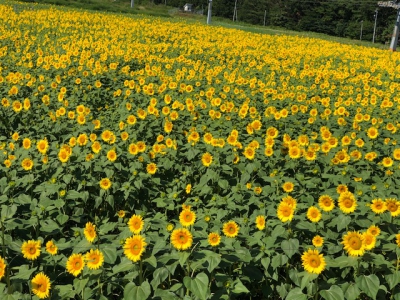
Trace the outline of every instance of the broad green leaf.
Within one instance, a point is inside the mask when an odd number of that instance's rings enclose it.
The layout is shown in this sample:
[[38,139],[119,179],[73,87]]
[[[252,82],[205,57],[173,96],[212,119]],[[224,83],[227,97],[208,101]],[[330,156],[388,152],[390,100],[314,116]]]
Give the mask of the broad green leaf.
[[73,282],[73,285],[75,290],[77,294],[81,293],[81,292],[85,287],[89,280],[89,278],[85,278],[81,279],[79,278],[75,278]]
[[208,285],[209,281],[208,276],[204,273],[200,273],[193,279],[187,276],[183,279],[183,280],[185,287],[191,291],[194,295],[200,299],[204,300],[207,299],[208,295]]
[[385,276],[385,278],[386,280],[389,285],[389,289],[392,289],[400,283],[400,271],[394,271],[394,273]]
[[318,274],[306,272],[302,273],[304,274],[301,280],[301,284],[300,286],[301,290],[303,289],[310,283],[318,277]]
[[367,276],[363,275],[357,277],[356,279],[356,283],[359,289],[364,293],[375,300],[378,292],[380,283],[379,278],[374,274],[372,274]]
[[250,293],[250,292],[244,284],[238,279],[236,279],[233,286],[232,293],[238,294],[245,293]]
[[19,270],[17,274],[11,277],[11,279],[19,279],[26,280],[30,279],[31,275],[37,270],[35,268],[29,269],[30,268],[26,265],[23,265],[16,269],[18,269]]
[[342,300],[344,299],[344,295],[343,291],[340,287],[336,285],[332,285],[329,290],[321,290],[320,293],[321,297],[322,297],[327,300]]
[[137,299],[146,299],[150,296],[151,292],[151,288],[149,283],[147,281],[143,282],[141,286],[136,286],[134,283],[130,282],[125,286],[124,291],[124,299],[128,300]]
[[271,262],[271,266],[275,269],[278,267],[282,266],[286,264],[288,260],[288,257],[286,255],[282,254],[278,254],[273,257]]
[[358,298],[360,294],[360,290],[358,288],[356,284],[352,283],[350,284],[349,284],[347,288],[343,288],[343,289],[345,292],[345,299],[350,300],[354,300]]
[[219,254],[215,253],[207,255],[207,260],[208,264],[207,269],[210,273],[218,266],[221,261],[221,258]]
[[289,258],[290,258],[298,251],[299,245],[299,241],[296,239],[291,239],[283,241],[282,240],[281,247],[282,249]]
[[190,253],[186,251],[181,251],[179,252],[178,253],[179,259],[179,263],[183,268],[184,266],[186,261],[190,255]]
[[4,221],[13,217],[17,210],[17,206],[14,204],[12,205],[2,205],[1,208],[1,219],[4,223]]
[[113,263],[115,262],[117,257],[117,253],[116,249],[110,248],[110,246],[108,246],[100,250],[104,256],[104,262],[111,264],[115,264]]
[[151,282],[151,284],[154,290],[158,287],[159,284],[165,281],[168,276],[169,272],[168,271],[165,267],[161,267],[161,268],[156,269],[153,274],[153,279]]
[[286,300],[307,300],[307,295],[304,294],[300,288],[296,287],[296,288],[290,290],[290,291],[287,295],[285,299]]

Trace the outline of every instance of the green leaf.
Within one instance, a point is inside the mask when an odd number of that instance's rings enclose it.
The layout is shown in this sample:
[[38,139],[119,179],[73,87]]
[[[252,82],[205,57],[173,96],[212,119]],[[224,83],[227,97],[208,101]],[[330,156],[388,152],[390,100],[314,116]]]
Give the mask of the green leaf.
[[4,221],[13,217],[17,210],[17,206],[13,204],[14,205],[2,205],[1,208],[1,219],[4,223]]
[[376,296],[378,292],[380,283],[379,279],[376,275],[372,274],[368,276],[362,275],[357,277],[356,279],[356,283],[359,289],[371,298],[376,299]]
[[19,269],[19,272],[17,274],[17,275],[11,277],[11,279],[19,279],[26,280],[30,279],[31,275],[35,272],[35,269],[29,269],[29,266],[25,265],[23,265],[18,268],[15,269]]
[[343,291],[340,287],[336,285],[332,285],[329,290],[324,290],[320,291],[320,296],[327,300],[342,300],[344,299],[344,295]]
[[108,248],[100,249],[104,256],[104,262],[111,264],[115,264],[113,263],[115,262],[117,257],[117,253],[116,249],[114,249],[107,247]]
[[291,289],[289,293],[287,295],[285,299],[286,300],[307,300],[307,296],[304,294],[303,293],[301,289],[297,287],[298,288]]
[[134,283],[130,282],[125,286],[124,291],[124,299],[128,300],[135,299],[146,299],[150,296],[151,292],[151,288],[149,283],[147,281],[143,282],[141,286],[136,286]]
[[278,254],[272,258],[271,266],[275,269],[278,267],[282,266],[286,264],[288,260],[288,257],[286,255],[282,254]]
[[318,277],[318,274],[306,272],[304,272],[304,274],[301,280],[301,284],[300,287],[302,291],[309,283],[310,283]]
[[282,241],[281,246],[282,249],[289,258],[290,258],[298,251],[299,245],[299,241],[296,239],[290,239],[287,241]]
[[244,286],[242,282],[238,279],[236,279],[233,287],[232,292],[236,294],[246,293],[250,293],[246,286]]
[[191,291],[194,295],[200,299],[204,300],[207,299],[208,295],[208,286],[209,280],[206,274],[204,273],[200,273],[193,279],[187,276],[183,279],[183,280],[185,287]]
[[336,219],[337,219],[337,229],[339,233],[342,229],[344,229],[349,225],[351,221],[351,217],[346,215],[340,214],[339,215]]
[[337,267],[342,268],[356,266],[357,264],[358,259],[357,257],[345,256],[341,256],[337,258],[334,261]]
[[270,264],[270,259],[269,257],[265,257],[261,259],[261,263],[265,269],[266,270],[267,270]]
[[186,261],[190,255],[190,253],[186,251],[180,251],[181,252],[178,252],[179,259],[179,263],[183,268]]
[[347,288],[343,288],[344,292],[345,290],[345,295],[344,295],[347,300],[355,300],[359,297],[360,293],[360,291],[357,286],[353,283],[350,283]]
[[85,278],[81,279],[79,278],[75,278],[73,282],[74,288],[77,294],[81,293],[81,292],[85,287],[89,280],[89,278]]
[[119,272],[123,272],[130,271],[133,267],[132,261],[124,257],[123,257],[120,264],[116,265],[112,268],[113,272],[113,275],[119,273]]
[[157,289],[156,289],[154,293],[154,297],[157,297],[163,300],[175,300],[179,299],[175,294],[167,290]]
[[155,256],[151,256],[149,257],[144,260],[143,261],[143,262],[147,262],[149,264],[153,267],[156,268],[157,266],[157,260]]
[[390,290],[392,289],[400,283],[400,271],[393,271],[395,272],[389,275],[386,275],[385,278],[388,284],[389,284],[389,288]]
[[211,254],[210,253],[207,257],[208,266],[207,269],[210,273],[218,266],[221,261],[221,258],[219,254],[215,253]]
[[156,289],[160,283],[164,282],[168,276],[169,272],[168,272],[167,268],[163,267],[156,269],[153,274],[153,279],[151,282],[153,289]]

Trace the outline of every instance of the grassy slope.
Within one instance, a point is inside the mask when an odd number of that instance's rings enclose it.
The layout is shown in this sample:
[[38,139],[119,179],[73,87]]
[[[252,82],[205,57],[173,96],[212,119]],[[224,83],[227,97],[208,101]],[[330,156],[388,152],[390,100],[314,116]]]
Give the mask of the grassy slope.
[[[82,9],[129,14],[137,14],[146,15],[179,20],[185,19],[188,22],[198,22],[204,24],[206,23],[206,16],[200,15],[182,13],[176,8],[164,5],[156,5],[148,0],[135,0],[134,8],[131,8],[131,0],[35,0],[36,3],[60,5]],[[384,49],[388,49],[388,45],[377,44],[367,41],[352,40],[347,38],[341,38],[313,32],[301,32],[288,30],[280,28],[275,28],[252,25],[242,22],[234,22],[228,19],[213,17],[211,22],[212,26],[220,26],[257,33],[275,35],[294,35],[306,37],[317,38],[346,44],[359,45]],[[8,0],[0,0],[0,3],[3,3]]]

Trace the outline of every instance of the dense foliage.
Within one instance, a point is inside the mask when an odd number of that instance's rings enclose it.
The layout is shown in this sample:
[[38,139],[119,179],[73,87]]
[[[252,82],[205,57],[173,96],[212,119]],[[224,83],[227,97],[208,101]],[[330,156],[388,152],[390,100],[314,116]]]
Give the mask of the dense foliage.
[[216,27],[144,17],[130,18],[119,15],[93,13],[13,3],[0,6],[0,299],[244,299],[248,298],[293,299],[400,299],[400,206],[398,187],[400,180],[399,112],[400,54],[306,38],[253,34]]

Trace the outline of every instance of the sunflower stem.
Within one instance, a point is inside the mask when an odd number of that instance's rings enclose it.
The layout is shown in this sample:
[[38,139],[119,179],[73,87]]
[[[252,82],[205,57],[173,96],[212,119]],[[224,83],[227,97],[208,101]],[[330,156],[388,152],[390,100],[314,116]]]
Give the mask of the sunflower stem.
[[318,275],[315,280],[315,288],[316,290],[314,296],[314,300],[317,300],[318,298]]
[[139,261],[139,284],[142,285],[143,281],[143,263],[141,259]]

